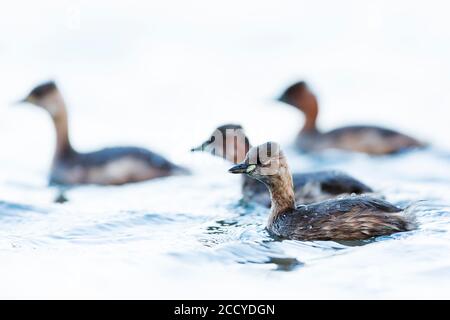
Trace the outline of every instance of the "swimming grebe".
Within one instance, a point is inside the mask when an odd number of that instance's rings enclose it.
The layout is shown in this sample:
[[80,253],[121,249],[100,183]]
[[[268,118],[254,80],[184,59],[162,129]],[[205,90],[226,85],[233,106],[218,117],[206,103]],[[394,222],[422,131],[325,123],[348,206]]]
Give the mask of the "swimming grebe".
[[278,144],[273,142],[269,142],[250,149],[244,161],[231,168],[228,172],[245,174],[264,183],[270,192],[272,204],[270,216],[268,220],[267,229],[273,234],[282,238],[300,240],[362,240],[377,236],[388,235],[398,232],[411,230],[415,228],[414,218],[400,214],[403,210],[385,201],[364,195],[333,199],[308,205],[302,205],[296,206],[292,177],[285,157]]
[[172,163],[163,157],[146,149],[135,147],[120,147],[108,148],[88,153],[80,153],[74,150],[69,140],[67,109],[63,98],[55,83],[51,81],[35,87],[22,102],[28,102],[44,109],[51,115],[56,131],[56,149],[51,170],[50,179],[50,184],[67,185],[87,184],[110,185],[119,185],[132,182],[137,182],[186,172],[186,170]]
[[325,133],[319,131],[316,124],[319,109],[317,99],[305,82],[301,81],[294,84],[287,88],[278,100],[295,107],[304,113],[305,117],[305,121],[304,125],[296,139],[296,144],[301,151],[316,151],[333,148],[359,152],[376,155],[392,154],[407,149],[424,147],[426,145],[411,137],[393,130],[375,126],[348,126],[335,129]]
[[[344,194],[357,194],[374,192],[371,188],[350,176],[342,172],[336,171],[321,171],[309,173],[294,174],[293,177],[296,200],[300,203],[310,203],[335,197]],[[204,151],[223,158],[235,164],[243,161],[251,145],[241,125],[235,124],[227,124],[219,127],[212,133],[211,137],[199,146],[194,148],[190,151]],[[243,199],[246,201],[253,201],[266,206],[271,207],[270,195],[266,187],[261,183],[244,175],[242,186]]]

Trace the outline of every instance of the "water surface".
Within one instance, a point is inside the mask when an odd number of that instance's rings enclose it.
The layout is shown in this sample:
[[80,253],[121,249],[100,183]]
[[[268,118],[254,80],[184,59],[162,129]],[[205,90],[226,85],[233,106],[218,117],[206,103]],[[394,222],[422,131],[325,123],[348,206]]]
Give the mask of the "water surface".
[[[450,297],[450,150],[448,123],[450,106],[449,21],[443,3],[418,1],[363,3],[359,1],[325,2],[278,1],[272,4],[255,1],[230,1],[226,3],[169,1],[165,2],[133,1],[122,6],[108,2],[60,1],[45,0],[35,4],[14,2],[0,12],[0,140],[0,298],[442,298]],[[243,123],[253,144],[278,140],[286,150],[292,171],[340,169],[359,178],[402,208],[424,199],[414,207],[419,223],[418,230],[358,243],[281,241],[271,238],[265,230],[268,209],[240,202],[240,177],[226,173],[231,164],[204,154],[190,154],[187,150],[205,140],[215,127],[227,122]],[[30,106],[17,107],[12,104],[39,81],[56,78],[68,103],[72,143],[80,152],[107,146],[129,144],[150,148],[193,170],[193,176],[163,179],[119,187],[79,187],[66,192],[67,202],[55,203],[58,191],[46,185],[54,144],[54,131],[46,114]],[[321,108],[319,123],[323,130],[345,124],[364,123],[393,127],[431,142],[432,148],[391,157],[372,158],[364,155],[331,152],[318,156],[300,156],[288,146],[304,120],[296,111],[273,100],[286,85],[297,79],[307,79],[320,97]]]

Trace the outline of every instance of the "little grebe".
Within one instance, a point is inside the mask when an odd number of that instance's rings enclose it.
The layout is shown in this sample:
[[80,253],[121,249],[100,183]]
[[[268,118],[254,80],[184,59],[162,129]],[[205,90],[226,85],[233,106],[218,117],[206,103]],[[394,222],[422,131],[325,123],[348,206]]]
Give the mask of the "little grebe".
[[47,82],[34,88],[22,102],[27,102],[42,108],[48,112],[52,119],[56,130],[56,149],[51,170],[50,179],[50,184],[67,185],[89,184],[108,185],[119,185],[132,182],[136,182],[188,172],[183,168],[177,166],[158,154],[142,148],[134,147],[116,147],[103,149],[95,152],[85,153],[80,153],[73,149],[69,140],[67,109],[62,95],[54,82]]
[[355,240],[362,240],[377,236],[388,235],[398,232],[411,230],[415,228],[415,222],[413,217],[400,214],[403,210],[386,201],[366,196],[355,196],[333,199],[308,205],[302,205],[296,206],[292,177],[285,157],[278,144],[270,142],[250,149],[244,161],[232,167],[229,171],[235,173],[245,174],[264,183],[270,192],[272,204],[267,227],[272,234],[282,238],[300,240],[334,240],[338,241]]
[[[295,198],[298,203],[311,203],[332,198],[344,194],[357,194],[374,192],[372,189],[361,182],[342,172],[336,171],[320,171],[300,174],[294,174],[293,178],[295,193]],[[243,161],[248,151],[251,146],[249,140],[241,126],[236,124],[227,124],[219,127],[212,133],[211,137],[199,146],[190,150],[192,151],[204,151],[225,159],[235,164]],[[270,195],[266,187],[261,183],[244,175],[243,178],[242,191],[244,200],[256,202],[265,206],[270,207]]]
[[426,145],[411,137],[393,130],[375,126],[368,126],[362,125],[341,127],[325,133],[320,132],[316,125],[316,121],[319,109],[317,99],[305,82],[301,81],[292,85],[283,93],[279,99],[280,101],[293,106],[305,114],[305,122],[303,127],[296,139],[296,145],[302,151],[318,151],[333,148],[359,152],[376,155],[392,154],[407,149],[424,147]]

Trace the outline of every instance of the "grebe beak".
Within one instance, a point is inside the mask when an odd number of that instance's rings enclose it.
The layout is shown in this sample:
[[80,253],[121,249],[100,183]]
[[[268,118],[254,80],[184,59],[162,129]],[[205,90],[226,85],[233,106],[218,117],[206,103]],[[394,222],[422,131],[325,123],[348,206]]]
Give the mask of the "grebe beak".
[[201,145],[190,149],[191,152],[194,152],[203,151],[203,145]]
[[13,102],[13,105],[21,105],[21,104],[29,102],[28,97],[26,97],[17,101]]
[[200,145],[191,149],[190,151],[192,152],[205,151],[207,146],[211,143],[210,141],[206,141],[204,142]]
[[283,94],[276,98],[275,100],[280,102],[287,103],[288,103],[287,97],[283,92]]
[[227,170],[231,173],[236,174],[248,173],[252,171],[253,171],[256,166],[254,165],[249,164],[245,163],[240,163]]

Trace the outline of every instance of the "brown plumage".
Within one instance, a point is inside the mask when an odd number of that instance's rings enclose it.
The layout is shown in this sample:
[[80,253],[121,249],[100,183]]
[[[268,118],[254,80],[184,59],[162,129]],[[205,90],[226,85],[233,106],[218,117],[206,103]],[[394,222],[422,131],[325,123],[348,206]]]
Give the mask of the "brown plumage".
[[135,147],[120,147],[106,148],[98,151],[87,153],[77,152],[72,146],[69,139],[68,116],[64,100],[58,88],[54,82],[47,82],[34,88],[22,102],[31,103],[47,111],[51,117],[56,131],[56,148],[50,175],[50,184],[67,185],[92,184],[105,185],[119,185],[132,182],[136,182],[188,172],[187,170],[176,165],[159,155],[146,149]]
[[289,239],[304,240],[362,240],[377,236],[388,235],[398,232],[411,230],[415,228],[415,222],[413,217],[404,214],[401,209],[383,200],[367,196],[352,196],[334,199],[307,205],[296,205],[292,179],[286,159],[278,144],[271,142],[250,149],[244,161],[230,169],[230,173],[243,173],[264,183],[271,193],[271,212],[268,220],[267,229],[276,236]]
[[[293,175],[293,179],[295,194],[295,198],[298,203],[311,203],[332,198],[345,194],[355,194],[370,193],[374,191],[371,188],[354,178],[342,172],[333,170],[334,171],[322,171],[306,173],[297,173]],[[251,145],[249,140],[242,127],[237,124],[226,124],[217,128],[212,134],[210,138],[197,147],[192,149],[192,151],[199,151],[208,152],[216,156],[221,157],[235,164],[243,161]],[[263,183],[244,175],[242,183],[242,192],[244,200],[256,202],[270,208],[271,201],[269,192]]]
[[317,128],[316,122],[319,110],[317,99],[305,82],[301,81],[294,84],[285,90],[278,100],[295,107],[303,113],[305,117],[305,122],[303,127],[296,139],[296,145],[302,152],[318,151],[332,148],[365,153],[375,155],[391,154],[407,149],[424,147],[426,145],[414,138],[390,129],[374,126],[361,125],[341,127],[324,133]]

